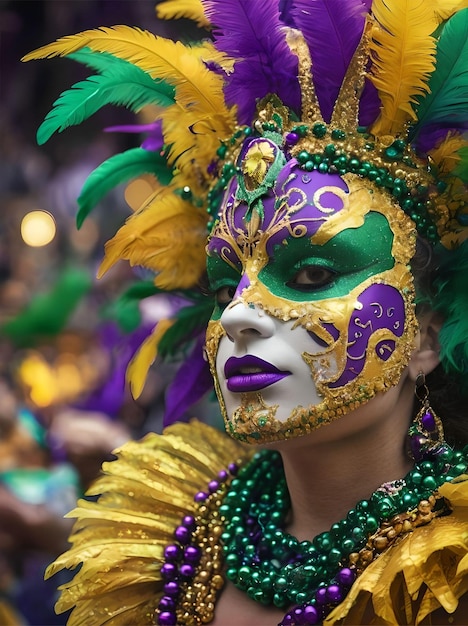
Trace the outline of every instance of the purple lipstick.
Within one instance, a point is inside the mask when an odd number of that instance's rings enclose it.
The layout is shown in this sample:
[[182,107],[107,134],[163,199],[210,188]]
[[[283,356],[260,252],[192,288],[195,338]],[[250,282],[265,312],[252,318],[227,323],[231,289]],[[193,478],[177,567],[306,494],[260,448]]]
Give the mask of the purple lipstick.
[[234,357],[230,357],[225,364],[224,373],[228,390],[236,393],[257,391],[267,387],[281,380],[291,373],[288,371],[281,371],[270,363],[251,355],[247,355],[240,358]]

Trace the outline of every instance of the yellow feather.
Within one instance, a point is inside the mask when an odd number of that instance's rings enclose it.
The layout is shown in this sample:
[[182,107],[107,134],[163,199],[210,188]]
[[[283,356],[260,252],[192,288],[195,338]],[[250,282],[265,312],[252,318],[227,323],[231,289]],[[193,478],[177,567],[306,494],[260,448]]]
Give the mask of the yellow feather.
[[192,107],[198,107],[207,111],[220,112],[220,104],[224,105],[221,92],[222,82],[212,72],[208,71],[200,58],[201,54],[208,55],[209,47],[205,46],[199,50],[185,46],[182,43],[156,36],[139,28],[121,25],[84,31],[78,34],[64,37],[23,57],[24,61],[41,58],[67,55],[86,46],[97,52],[107,52],[138,66],[154,78],[166,80],[179,89],[178,98],[182,101],[189,98]]
[[459,164],[461,157],[457,151],[461,148],[467,146],[467,141],[462,135],[449,133],[445,139],[435,149],[431,151],[430,155],[436,164],[441,174],[448,174]]
[[191,204],[172,192],[172,189],[167,188],[151,198],[144,207],[129,217],[113,238],[105,245],[105,257],[98,271],[99,278],[120,259],[127,259],[132,266],[140,265],[157,272],[155,284],[164,289],[190,288],[195,285],[204,271],[207,215],[204,211],[195,209]]
[[156,358],[157,354],[157,349],[161,339],[167,330],[173,325],[174,321],[166,319],[159,322],[151,335],[147,337],[131,361],[127,368],[126,377],[130,387],[132,395],[135,399],[139,397],[143,389],[147,377],[148,371],[150,367]]
[[428,78],[434,69],[435,40],[431,36],[439,23],[431,4],[426,0],[374,0],[372,7],[374,22],[371,32],[370,50],[373,61],[370,77],[377,89],[382,103],[381,114],[371,129],[374,135],[395,135],[402,131],[406,122],[416,119],[412,106],[416,101],[416,96],[427,91]]
[[203,6],[201,0],[165,0],[156,6],[156,10],[157,16],[161,19],[172,19],[187,18],[196,22],[198,26],[206,28],[210,26],[210,23],[205,16]]
[[433,0],[432,5],[435,12],[438,16],[441,21],[448,19],[450,17],[457,12],[465,8],[468,8],[468,0]]

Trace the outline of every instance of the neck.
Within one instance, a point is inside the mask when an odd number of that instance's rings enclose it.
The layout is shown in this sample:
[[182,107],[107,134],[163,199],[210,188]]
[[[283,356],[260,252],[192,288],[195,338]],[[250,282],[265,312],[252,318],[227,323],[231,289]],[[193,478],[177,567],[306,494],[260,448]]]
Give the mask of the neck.
[[[412,395],[408,394],[408,400],[403,406],[399,403],[400,411],[389,418],[373,420],[365,427],[346,431],[346,425],[339,420],[313,433],[281,447],[281,451],[291,500],[291,513],[288,531],[300,541],[312,538],[343,518],[360,500],[368,498],[382,483],[401,478],[411,469],[412,464],[405,453],[405,442],[411,415]],[[364,419],[357,412],[340,419]]]

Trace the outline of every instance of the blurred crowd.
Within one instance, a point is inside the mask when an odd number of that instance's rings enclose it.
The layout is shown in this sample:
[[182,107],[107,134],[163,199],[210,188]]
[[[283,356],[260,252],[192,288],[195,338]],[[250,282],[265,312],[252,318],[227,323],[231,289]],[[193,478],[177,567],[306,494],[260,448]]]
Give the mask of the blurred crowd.
[[[126,122],[125,111],[101,113],[83,129],[68,129],[66,137],[52,138],[47,146],[35,145],[35,131],[61,91],[81,79],[80,68],[64,60],[23,64],[18,60],[27,52],[58,37],[102,25],[128,23],[157,31],[152,0],[117,2],[110,0],[24,0],[0,1],[0,155],[0,626],[65,624],[67,615],[56,616],[53,609],[60,580],[43,581],[45,566],[66,548],[72,520],[65,517],[100,471],[102,462],[113,457],[113,450],[128,439],[161,430],[165,388],[176,364],[154,364],[147,385],[137,402],[131,397],[125,379],[125,368],[140,343],[171,304],[157,296],[130,333],[105,312],[135,276],[126,264],[118,265],[100,282],[95,279],[104,243],[129,214],[121,192],[109,194],[78,232],[75,226],[76,198],[87,175],[109,155],[137,144],[138,138],[101,132],[103,127]],[[23,218],[36,211],[52,214],[55,234],[46,246],[28,242],[22,233]]]

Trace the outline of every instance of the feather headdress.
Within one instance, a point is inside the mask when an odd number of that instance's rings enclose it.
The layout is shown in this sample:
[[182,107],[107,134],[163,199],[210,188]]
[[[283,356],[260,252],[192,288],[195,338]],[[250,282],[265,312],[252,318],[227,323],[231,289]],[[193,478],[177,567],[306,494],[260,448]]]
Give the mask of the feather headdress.
[[[430,243],[465,254],[468,220],[466,187],[468,174],[468,0],[295,0],[164,0],[157,8],[160,19],[189,18],[207,31],[204,42],[191,46],[159,37],[141,29],[124,26],[106,27],[62,38],[27,55],[23,60],[66,56],[98,72],[61,95],[37,133],[39,142],[84,120],[106,104],[125,106],[137,113],[150,104],[158,111],[155,124],[135,130],[150,131],[142,146],[112,157],[90,176],[79,199],[79,225],[112,185],[132,180],[133,214],[106,247],[102,273],[120,258],[154,271],[154,289],[182,294],[188,303],[168,322],[161,323],[130,367],[137,391],[158,349],[168,354],[191,343],[194,375],[200,379],[201,334],[209,316],[210,302],[197,287],[204,268],[204,243],[225,189],[235,172],[235,160],[246,136],[274,134],[287,159],[294,155],[305,170],[352,172],[368,178],[394,196]],[[467,366],[460,366],[461,338],[450,342],[449,354],[444,356],[448,368],[458,372]],[[452,299],[459,293],[460,278],[446,279],[458,288],[445,285],[439,290]],[[185,408],[201,392],[195,380],[186,387],[197,392],[185,394]],[[447,309],[447,325],[453,330],[453,317]],[[179,401],[177,407],[175,418],[184,410]]]

